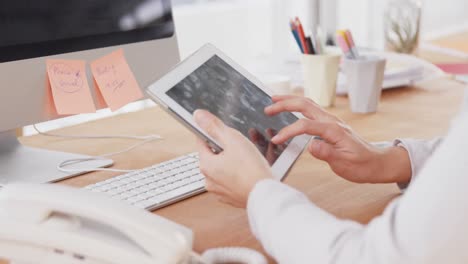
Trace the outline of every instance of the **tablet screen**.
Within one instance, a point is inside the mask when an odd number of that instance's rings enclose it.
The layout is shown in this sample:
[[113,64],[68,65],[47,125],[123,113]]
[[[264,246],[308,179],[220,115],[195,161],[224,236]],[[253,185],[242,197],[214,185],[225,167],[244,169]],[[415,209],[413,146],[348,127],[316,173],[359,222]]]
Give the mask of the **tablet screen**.
[[166,94],[192,114],[196,109],[204,109],[209,111],[222,120],[227,125],[239,131],[255,144],[271,165],[272,165],[286,148],[289,142],[282,145],[274,145],[269,141],[279,130],[295,122],[298,118],[290,113],[282,113],[276,116],[270,117],[264,114],[265,107],[272,104],[271,98],[264,92],[218,56],[215,55],[168,91]]

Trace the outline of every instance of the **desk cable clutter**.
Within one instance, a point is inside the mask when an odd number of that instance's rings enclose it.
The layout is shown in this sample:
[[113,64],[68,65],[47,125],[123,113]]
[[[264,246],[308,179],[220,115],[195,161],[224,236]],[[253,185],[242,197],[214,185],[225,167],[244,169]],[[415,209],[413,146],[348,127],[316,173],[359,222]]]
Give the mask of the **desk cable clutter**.
[[102,168],[80,168],[78,169],[68,168],[65,167],[68,166],[85,162],[95,160],[100,160],[105,159],[109,157],[128,152],[150,142],[163,139],[161,136],[152,134],[152,135],[139,136],[119,135],[64,135],[51,133],[42,131],[38,129],[36,125],[33,125],[34,130],[39,134],[45,136],[61,138],[68,139],[113,139],[111,138],[140,140],[141,142],[135,143],[129,147],[123,149],[115,152],[112,152],[89,158],[85,158],[65,160],[56,166],[59,171],[70,173],[68,172],[86,172],[99,171],[122,172],[131,172],[135,170],[116,169]]

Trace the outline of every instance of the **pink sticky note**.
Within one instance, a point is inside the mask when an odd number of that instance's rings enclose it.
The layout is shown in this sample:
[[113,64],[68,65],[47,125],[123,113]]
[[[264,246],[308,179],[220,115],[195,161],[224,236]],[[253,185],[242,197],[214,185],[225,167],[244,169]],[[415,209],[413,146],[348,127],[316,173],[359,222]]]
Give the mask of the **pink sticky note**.
[[459,75],[463,75],[468,74],[468,64],[466,63],[450,63],[448,64],[439,64],[435,65],[437,66],[445,72],[450,74]]
[[[85,67],[85,61],[77,60],[54,60],[50,59],[46,61],[48,79],[56,111],[60,115],[71,115],[75,114],[96,112],[96,110],[92,96],[87,81]],[[50,89],[47,86],[46,89]]]
[[92,62],[91,63],[91,70],[95,79],[97,86],[105,101],[112,111],[114,111],[131,102],[142,98],[143,95],[135,78],[124,56],[122,48]]

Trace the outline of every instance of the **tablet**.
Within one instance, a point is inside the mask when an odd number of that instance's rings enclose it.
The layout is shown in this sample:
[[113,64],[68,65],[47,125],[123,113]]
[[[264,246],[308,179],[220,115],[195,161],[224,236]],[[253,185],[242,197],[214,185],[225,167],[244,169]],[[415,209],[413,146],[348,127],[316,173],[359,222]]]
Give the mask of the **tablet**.
[[180,63],[170,72],[159,80],[150,85],[146,90],[150,98],[156,101],[160,106],[184,125],[204,140],[217,152],[222,151],[222,146],[199,128],[193,118],[193,112],[198,109],[205,109],[218,117],[227,125],[239,131],[253,143],[271,165],[273,173],[276,179],[282,180],[308,143],[310,136],[304,135],[298,136],[281,145],[275,145],[269,141],[278,131],[298,120],[299,116],[292,113],[282,113],[271,117],[264,114],[264,108],[272,104],[270,92],[262,83],[227,56],[210,44],[207,44],[185,60]]

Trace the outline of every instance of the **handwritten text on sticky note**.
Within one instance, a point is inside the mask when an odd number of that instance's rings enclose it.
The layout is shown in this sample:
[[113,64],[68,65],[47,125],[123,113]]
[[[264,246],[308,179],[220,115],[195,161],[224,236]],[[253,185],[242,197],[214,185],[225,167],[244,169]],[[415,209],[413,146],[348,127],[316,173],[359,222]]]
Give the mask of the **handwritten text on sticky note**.
[[101,93],[106,103],[112,111],[116,110],[125,105],[131,102],[142,98],[143,95],[135,78],[124,56],[122,48],[92,62],[91,63],[91,70],[99,90]]
[[54,60],[50,59],[46,61],[47,73],[54,104],[58,114],[63,115],[69,115],[95,112],[96,110],[86,77],[85,65],[85,61],[77,60]]

